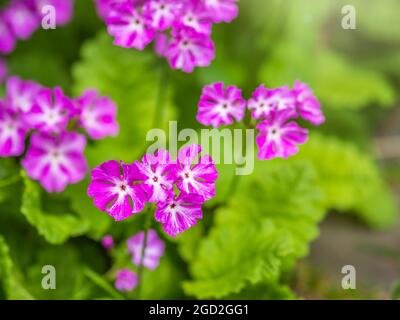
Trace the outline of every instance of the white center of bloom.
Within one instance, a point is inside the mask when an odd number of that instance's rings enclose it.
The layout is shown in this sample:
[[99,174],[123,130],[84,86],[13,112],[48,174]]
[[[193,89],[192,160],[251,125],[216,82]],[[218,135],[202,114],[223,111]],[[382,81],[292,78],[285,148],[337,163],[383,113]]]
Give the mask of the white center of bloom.
[[44,121],[49,125],[54,125],[60,122],[61,121],[63,116],[59,110],[52,109],[48,109],[44,112],[43,117]]

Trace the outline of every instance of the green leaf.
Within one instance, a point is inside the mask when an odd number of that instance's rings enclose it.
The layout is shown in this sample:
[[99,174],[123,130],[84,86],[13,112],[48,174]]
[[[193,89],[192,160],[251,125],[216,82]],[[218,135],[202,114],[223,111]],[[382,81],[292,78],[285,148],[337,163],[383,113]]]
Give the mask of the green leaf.
[[91,198],[87,196],[87,188],[89,184],[88,178],[79,183],[74,185],[70,185],[67,189],[65,193],[66,197],[71,201],[71,207],[88,225],[87,235],[95,239],[100,239],[104,235],[111,225],[113,220],[107,213],[101,211],[96,207],[95,207]]
[[320,193],[315,183],[315,177],[311,167],[305,164],[290,165],[283,161],[259,162],[256,166],[256,171],[250,176],[242,177],[236,194],[230,198],[228,205],[216,212],[215,223],[208,236],[199,241],[196,257],[191,260],[190,270],[194,280],[183,283],[185,292],[198,298],[221,298],[241,291],[248,286],[264,283],[279,283],[281,272],[291,266],[297,258],[304,256],[308,251],[308,243],[318,235],[317,223],[323,218],[323,211],[320,202]]
[[370,226],[378,228],[389,226],[394,220],[396,212],[395,203],[393,197],[381,177],[379,169],[370,156],[359,151],[355,146],[350,143],[343,142],[335,138],[331,138],[317,134],[313,134],[307,144],[301,148],[300,154],[290,161],[296,161],[303,159],[311,162],[317,173],[318,179],[318,183],[324,192],[324,202],[327,209],[334,209],[344,212],[350,212],[354,214]]
[[2,284],[7,299],[28,300],[34,299],[30,293],[24,288],[22,286],[16,275],[17,272],[9,253],[9,249],[6,243],[4,238],[0,234],[0,284]]
[[24,171],[21,173],[24,183],[24,189],[22,197],[21,212],[26,218],[30,224],[36,228],[39,234],[43,236],[49,243],[58,244],[65,242],[70,237],[77,236],[85,233],[88,228],[88,223],[85,221],[69,213],[57,214],[52,214],[44,212],[43,210],[41,198],[41,187],[39,187],[37,183],[29,179]]

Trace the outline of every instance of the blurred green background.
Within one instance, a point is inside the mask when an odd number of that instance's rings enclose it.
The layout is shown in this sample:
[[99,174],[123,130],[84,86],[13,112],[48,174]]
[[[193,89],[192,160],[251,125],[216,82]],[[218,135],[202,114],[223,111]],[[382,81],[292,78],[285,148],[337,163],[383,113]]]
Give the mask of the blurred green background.
[[[242,87],[247,98],[261,82],[269,86],[292,85],[296,79],[309,83],[321,101],[327,122],[318,129],[313,128],[309,143],[302,148],[299,155],[288,160],[257,161],[254,174],[240,179],[235,195],[227,196],[234,168],[220,165],[216,198],[205,211],[203,222],[173,241],[165,236],[167,252],[157,270],[144,272],[142,298],[153,299],[204,298],[281,299],[304,298],[333,299],[371,299],[397,297],[396,280],[400,275],[399,223],[397,219],[400,178],[400,102],[399,98],[400,70],[400,1],[393,0],[240,0],[240,15],[233,23],[214,26],[213,37],[216,47],[216,59],[209,68],[197,69],[190,75],[169,69],[164,60],[160,63],[150,47],[143,52],[114,47],[102,21],[98,18],[92,0],[77,0],[73,20],[69,25],[49,31],[39,30],[30,40],[18,43],[18,48],[7,59],[11,74],[35,80],[46,86],[60,85],[70,95],[79,96],[85,88],[93,87],[117,101],[121,131],[120,136],[89,144],[86,154],[91,167],[110,159],[133,161],[144,151],[146,132],[156,124],[166,128],[169,120],[177,120],[180,128],[201,129],[195,119],[197,102],[203,85],[217,80]],[[135,292],[124,296],[113,289],[113,270],[127,263],[124,240],[143,227],[143,214],[117,224],[95,208],[85,194],[88,180],[70,187],[60,195],[48,195],[35,183],[20,175],[20,168],[14,159],[0,159],[0,298],[72,299],[137,298]],[[358,277],[357,290],[342,290],[340,269],[346,264],[355,265]],[[48,263],[57,268],[57,290],[42,290],[40,269]],[[342,7],[349,4],[356,8],[356,30],[342,29]],[[111,233],[122,244],[111,257],[100,247],[99,240],[106,233]],[[162,84],[167,91],[161,114],[155,108],[161,72],[167,72]]]

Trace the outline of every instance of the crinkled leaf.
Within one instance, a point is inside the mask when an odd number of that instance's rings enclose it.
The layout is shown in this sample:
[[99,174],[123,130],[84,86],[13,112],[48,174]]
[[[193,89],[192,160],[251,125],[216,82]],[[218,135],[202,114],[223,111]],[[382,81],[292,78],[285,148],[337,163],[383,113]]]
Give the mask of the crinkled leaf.
[[41,194],[42,190],[37,183],[31,180],[27,177],[25,172],[21,172],[24,182],[24,190],[22,196],[21,212],[26,218],[29,223],[37,229],[38,233],[44,237],[49,242],[53,244],[59,244],[65,242],[70,237],[81,235],[87,231],[88,227],[88,223],[85,221],[74,215],[69,213],[55,214],[44,212],[41,199]]

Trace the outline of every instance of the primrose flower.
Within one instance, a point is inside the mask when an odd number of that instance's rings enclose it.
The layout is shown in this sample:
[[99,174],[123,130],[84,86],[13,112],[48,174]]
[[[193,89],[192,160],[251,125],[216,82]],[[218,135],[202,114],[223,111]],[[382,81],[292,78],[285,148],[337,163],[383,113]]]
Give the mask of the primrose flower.
[[175,178],[178,189],[183,192],[189,194],[196,194],[202,197],[205,202],[215,196],[215,182],[218,177],[218,173],[213,160],[209,155],[203,155],[199,157],[198,162],[197,159],[201,151],[201,145],[192,145],[187,147],[186,147],[179,150],[177,162],[172,174]]
[[148,23],[148,19],[141,13],[138,10],[133,4],[128,1],[121,3],[117,3],[113,5],[106,22],[108,26],[107,29],[109,34],[114,37],[114,44],[126,48],[135,48],[142,51],[155,37],[156,33],[153,27]]
[[4,59],[0,58],[0,84],[3,83],[6,78],[7,74],[7,67],[5,62]]
[[228,23],[235,19],[238,15],[239,10],[238,7],[237,0],[201,0],[207,10],[212,18],[212,22],[217,23],[224,22]]
[[208,36],[197,32],[191,28],[183,27],[181,28],[174,28],[171,33],[172,37],[166,50],[165,55],[168,60],[171,67],[175,69],[180,69],[185,72],[189,73],[193,71],[195,67],[205,67],[209,65],[215,56],[214,43]]
[[164,31],[172,26],[173,22],[174,22],[179,11],[182,5],[179,0],[153,0],[147,1],[144,5],[144,11],[149,20],[150,25],[157,31]]
[[270,116],[272,112],[287,109],[295,109],[295,96],[293,92],[286,86],[274,89],[267,89],[264,85],[260,85],[254,92],[252,98],[248,102],[248,107],[252,112],[252,117],[255,119],[265,118]]
[[114,245],[114,241],[112,236],[107,234],[108,235],[105,235],[102,239],[101,243],[104,249],[108,250],[112,249]]
[[29,8],[24,2],[11,2],[8,8],[5,9],[4,16],[5,19],[8,23],[14,35],[18,38],[25,40],[29,38],[38,28],[40,23],[39,18],[34,11]]
[[11,53],[14,49],[16,45],[16,38],[12,30],[5,17],[5,14],[0,12],[0,53],[3,54],[7,54]]
[[173,188],[174,180],[170,178],[169,174],[173,166],[168,151],[160,149],[153,155],[147,154],[143,157],[142,162],[136,161],[134,162],[133,166],[135,166],[137,171],[143,175],[143,182],[142,187],[148,197],[148,202],[154,202],[165,201],[169,194]]
[[53,90],[46,88],[41,89],[36,95],[33,106],[32,107],[27,118],[30,125],[35,129],[43,133],[59,133],[65,130],[74,110],[74,106],[71,100],[63,94],[62,89],[58,87]]
[[9,103],[10,107],[17,111],[25,113],[29,112],[32,108],[37,94],[41,87],[36,83],[32,81],[26,81],[22,80],[17,77],[9,77],[6,84],[7,86],[7,102]]
[[86,145],[86,140],[85,136],[72,132],[64,132],[57,136],[48,135],[48,134],[35,133],[31,136],[30,143],[26,156],[22,161],[22,165],[25,169],[29,177],[40,182],[41,185],[49,192],[62,192],[68,184],[73,184],[82,180],[87,172],[88,168],[83,152]]
[[137,275],[137,274],[126,268],[122,269],[121,269],[117,272],[115,284],[115,288],[120,291],[127,292],[131,291],[138,285],[139,279]]
[[35,0],[36,8],[39,14],[41,16],[43,7],[47,6],[49,5],[54,7],[56,12],[56,25],[61,26],[66,24],[69,23],[72,17],[73,13],[74,1],[72,0]]
[[76,100],[76,106],[78,109],[79,121],[79,125],[86,130],[91,138],[96,140],[104,138],[108,136],[115,136],[118,134],[119,128],[116,118],[116,114],[117,108],[114,102],[109,97],[101,97],[96,90],[86,90],[82,96]]
[[25,139],[27,131],[26,125],[20,115],[13,110],[9,108],[7,108],[4,102],[0,100],[0,157],[6,157],[19,156],[23,153],[25,146]]
[[212,23],[210,17],[208,13],[200,2],[189,1],[184,4],[182,9],[175,22],[175,27],[180,27],[185,26],[194,29],[198,33],[208,35],[210,35],[212,30]]
[[227,86],[226,89],[221,81],[204,87],[202,93],[198,107],[199,107],[197,119],[200,123],[207,126],[211,125],[216,128],[223,124],[224,125],[228,125],[233,124],[233,119],[239,122],[243,119],[246,107],[246,101],[243,99],[241,90],[234,86]]
[[308,136],[308,130],[302,128],[295,122],[291,120],[297,117],[296,111],[291,109],[288,109],[275,112],[268,118],[257,125],[257,127],[260,131],[256,138],[256,142],[259,149],[258,154],[258,158],[262,160],[269,160],[275,158],[287,158],[297,153],[299,150],[297,145],[306,143]]
[[293,90],[295,94],[296,98],[296,105],[301,117],[314,125],[318,125],[322,124],[325,120],[324,114],[322,113],[321,106],[318,100],[314,95],[312,89],[306,84],[299,81],[295,81],[294,88]]
[[91,174],[92,180],[88,188],[88,196],[94,199],[94,205],[101,210],[106,212],[117,221],[123,220],[143,210],[146,200],[146,196],[139,184],[133,184],[143,178],[141,174],[137,172],[136,167],[122,163],[112,160],[102,164],[94,169]]
[[166,201],[158,203],[154,218],[163,225],[163,230],[172,237],[174,237],[195,225],[198,219],[202,219],[202,205],[204,200],[200,195],[182,193],[176,198],[172,193]]
[[132,262],[139,267],[142,263],[148,269],[153,270],[157,268],[159,264],[161,256],[163,256],[165,248],[165,244],[159,237],[157,233],[153,228],[148,231],[145,252],[143,262],[141,260],[141,258],[144,240],[144,230],[131,237],[127,241],[128,250],[132,255]]
[[155,36],[154,50],[157,55],[161,57],[165,57],[165,54],[167,49],[169,45],[169,39],[167,35],[164,34],[166,33],[157,33],[156,38]]

